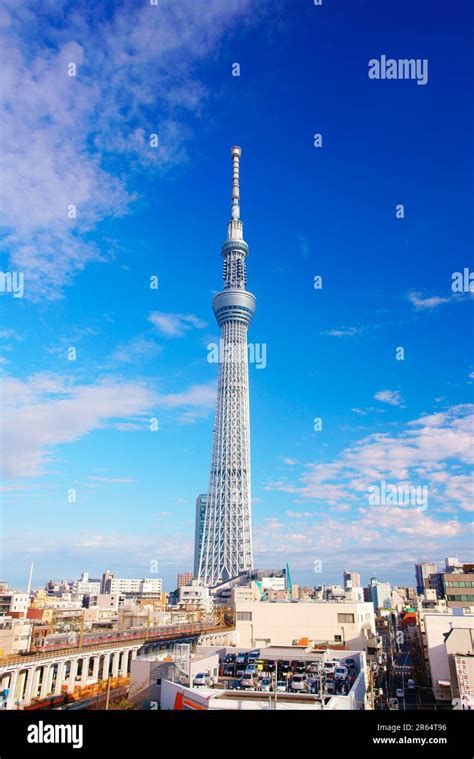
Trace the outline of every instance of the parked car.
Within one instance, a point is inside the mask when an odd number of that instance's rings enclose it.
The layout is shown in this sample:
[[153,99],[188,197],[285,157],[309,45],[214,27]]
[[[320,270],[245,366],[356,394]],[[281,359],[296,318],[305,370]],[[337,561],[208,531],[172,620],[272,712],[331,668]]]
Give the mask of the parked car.
[[252,673],[244,673],[241,678],[240,680],[240,684],[242,688],[249,689],[254,689],[255,687],[255,679]]
[[266,692],[270,692],[272,689],[272,679],[267,677],[265,677],[260,680],[259,686],[260,684],[260,690]]
[[326,674],[330,674],[333,675],[337,667],[335,662],[331,661],[325,661],[323,665],[323,669]]
[[211,683],[211,679],[207,673],[199,673],[194,676],[193,683],[194,688],[195,687],[204,686],[209,686]]
[[397,699],[399,698],[403,699],[405,696],[404,689],[400,688],[399,688],[397,689],[396,690],[396,695]]
[[344,662],[345,665],[348,669],[355,668],[356,664],[355,665],[355,660],[352,658],[346,658]]
[[275,662],[270,660],[264,664],[264,671],[273,672],[275,671]]
[[235,662],[236,656],[235,654],[227,654],[224,659],[224,663],[226,664],[230,664]]
[[399,710],[399,703],[397,698],[390,698],[389,701],[389,709],[392,710]]
[[226,677],[230,677],[234,676],[235,672],[235,667],[233,666],[228,665],[223,667],[223,676]]
[[239,654],[236,656],[235,663],[238,664],[246,664],[247,660],[247,655],[245,654]]
[[289,672],[291,668],[290,661],[281,661],[278,668],[280,673],[287,673]]
[[314,674],[318,674],[319,672],[319,668],[320,666],[318,662],[311,662],[307,667],[307,672]]
[[327,693],[331,695],[335,693],[336,690],[335,685],[335,681],[333,680],[327,680],[326,683],[326,689]]
[[230,689],[233,690],[237,690],[241,689],[241,687],[240,680],[233,680],[230,684]]
[[260,650],[252,650],[249,654],[249,658],[251,657],[255,659],[259,659],[260,655]]
[[286,680],[281,679],[277,681],[277,689],[276,687],[277,692],[286,692],[287,690],[287,684]]
[[248,673],[252,674],[254,676],[256,675],[258,671],[255,663],[250,663],[246,665],[245,671],[246,675]]
[[306,690],[306,676],[303,674],[295,674],[291,681],[291,690],[300,692]]
[[236,676],[240,678],[241,677],[244,675],[246,668],[246,664],[244,663],[245,664],[240,664],[236,666],[236,670],[235,672]]
[[342,680],[338,680],[340,681],[335,681],[335,690],[336,694],[345,695],[349,694],[349,689],[350,689],[349,685],[346,681]]
[[347,680],[348,676],[348,672],[347,668],[343,666],[340,666],[336,668],[334,672],[334,676],[335,680]]
[[320,684],[318,679],[314,679],[309,682],[309,687],[310,693],[315,694],[319,693]]
[[305,672],[306,668],[305,662],[301,661],[300,661],[295,662],[295,663],[293,671],[296,673],[301,674]]
[[408,690],[412,691],[416,690],[416,684],[414,680],[413,679],[409,679],[408,678],[407,683]]

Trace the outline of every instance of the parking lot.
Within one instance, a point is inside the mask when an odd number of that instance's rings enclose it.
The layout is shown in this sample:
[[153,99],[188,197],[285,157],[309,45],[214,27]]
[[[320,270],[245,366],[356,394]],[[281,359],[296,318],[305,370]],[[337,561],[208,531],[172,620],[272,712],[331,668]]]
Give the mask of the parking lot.
[[357,677],[359,662],[350,656],[350,652],[339,651],[335,652],[319,652],[300,654],[301,659],[268,658],[264,651],[256,650],[225,654],[220,660],[218,681],[211,682],[204,672],[199,674],[194,678],[193,687],[203,685],[232,690],[266,693],[285,693],[322,695],[326,697],[334,695],[347,695]]

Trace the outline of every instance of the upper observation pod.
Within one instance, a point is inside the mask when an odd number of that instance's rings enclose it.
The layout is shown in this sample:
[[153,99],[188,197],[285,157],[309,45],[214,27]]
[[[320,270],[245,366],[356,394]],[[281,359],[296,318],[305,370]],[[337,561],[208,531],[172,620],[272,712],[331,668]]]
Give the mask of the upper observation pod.
[[247,275],[246,270],[246,259],[249,248],[243,237],[243,223],[240,217],[240,158],[242,151],[239,146],[231,147],[232,166],[232,196],[231,219],[228,225],[228,236],[222,246],[223,268],[224,290],[213,298],[213,307],[216,318],[220,326],[225,322],[233,320],[243,322],[248,326],[255,312],[256,300],[254,295],[246,290]]

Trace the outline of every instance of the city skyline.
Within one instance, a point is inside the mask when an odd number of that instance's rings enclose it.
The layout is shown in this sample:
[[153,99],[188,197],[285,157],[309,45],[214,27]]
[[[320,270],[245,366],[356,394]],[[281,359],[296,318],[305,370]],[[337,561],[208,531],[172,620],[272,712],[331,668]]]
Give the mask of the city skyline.
[[[264,3],[211,0],[204,11],[191,2],[153,8],[134,3],[102,10],[86,25],[87,3],[44,5],[40,23],[24,6],[5,5],[1,33],[8,60],[5,69],[5,193],[1,223],[7,252],[2,270],[25,272],[25,294],[19,299],[2,292],[3,507],[1,579],[24,588],[31,560],[36,563],[33,584],[113,568],[120,577],[149,577],[151,561],[168,588],[176,574],[193,568],[195,498],[207,488],[218,371],[212,356],[220,335],[208,303],[219,287],[219,247],[227,203],[229,145],[242,144],[245,158],[245,221],[251,243],[252,289],[259,297],[250,343],[261,348],[250,363],[254,566],[290,566],[294,581],[303,585],[339,582],[344,568],[396,584],[414,585],[414,563],[454,556],[469,562],[472,543],[472,496],[469,474],[472,461],[472,301],[469,289],[453,290],[453,273],[464,273],[473,257],[466,158],[471,152],[468,58],[458,40],[470,27],[461,8],[456,19],[433,7],[429,31],[423,11],[401,2],[400,14],[410,14],[411,26],[397,27],[389,10],[362,3],[353,8]],[[383,53],[429,59],[429,82],[371,80],[367,62]],[[427,501],[407,505],[368,502],[384,484],[427,488]]]

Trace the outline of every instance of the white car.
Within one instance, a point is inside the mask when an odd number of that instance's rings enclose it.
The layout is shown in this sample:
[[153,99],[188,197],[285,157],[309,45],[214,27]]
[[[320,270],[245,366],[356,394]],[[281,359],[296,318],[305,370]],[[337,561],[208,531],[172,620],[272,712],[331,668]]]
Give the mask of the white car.
[[193,680],[193,686],[197,687],[200,686],[208,686],[212,683],[211,682],[209,675],[206,673],[200,673],[196,674]]
[[337,666],[335,662],[333,661],[328,661],[324,662],[323,667],[325,672],[334,673],[335,670]]
[[300,692],[306,690],[306,676],[303,674],[295,674],[292,679],[291,684],[291,690]]
[[403,699],[405,696],[404,690],[400,688],[396,689],[396,697],[399,698]]
[[334,678],[337,680],[346,680],[348,677],[348,671],[346,667],[342,666],[335,668],[334,674]]

